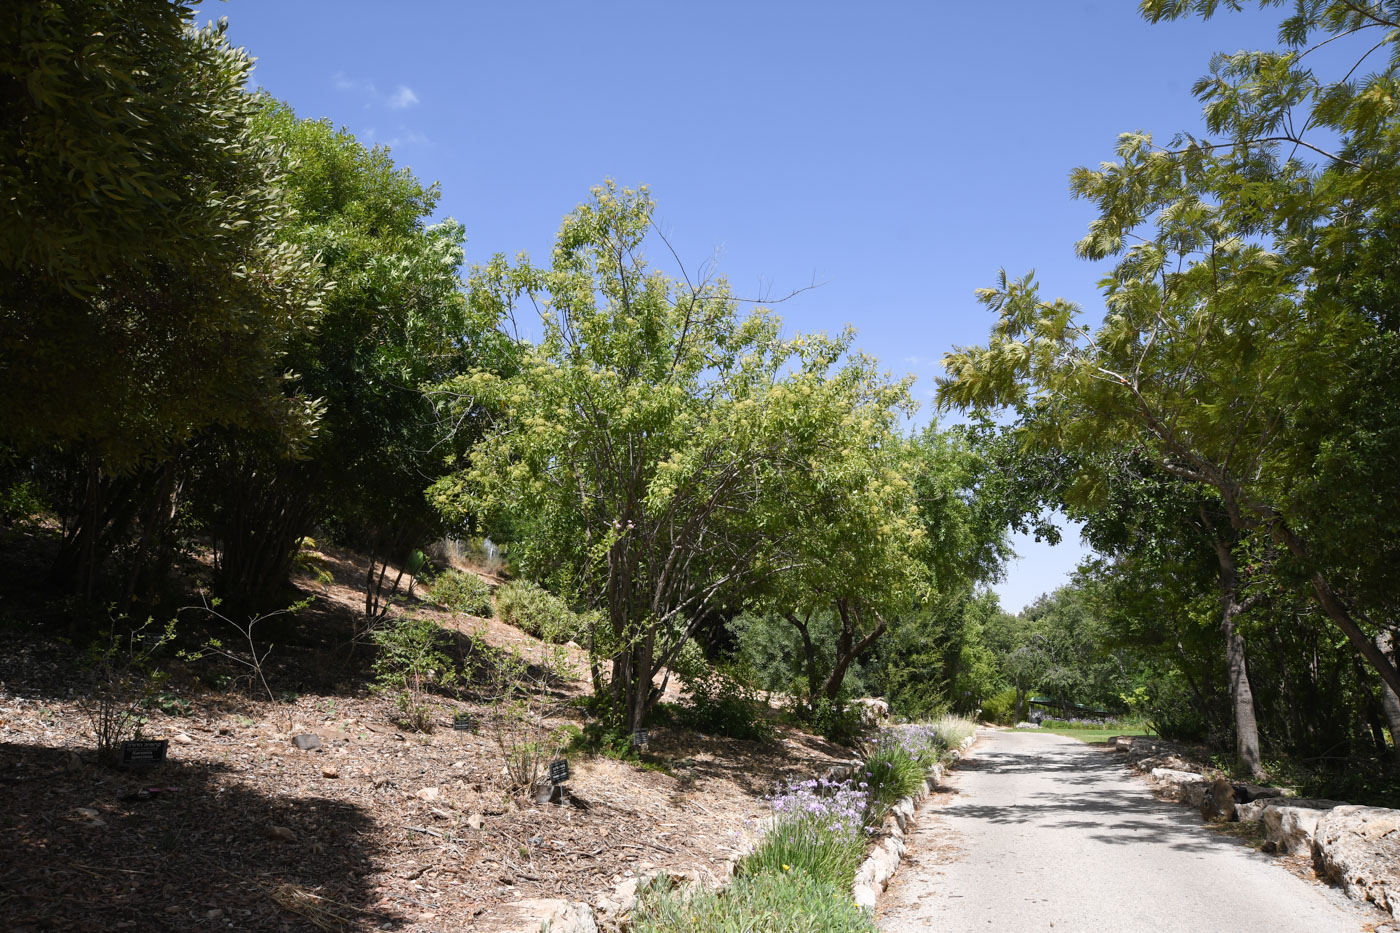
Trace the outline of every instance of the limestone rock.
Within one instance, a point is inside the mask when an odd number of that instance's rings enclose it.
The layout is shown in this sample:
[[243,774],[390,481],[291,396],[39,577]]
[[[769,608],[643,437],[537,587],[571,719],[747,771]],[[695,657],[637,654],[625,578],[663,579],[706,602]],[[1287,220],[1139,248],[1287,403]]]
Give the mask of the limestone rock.
[[1312,848],[1314,863],[1319,873],[1343,887],[1348,895],[1358,900],[1370,901],[1380,908],[1394,914],[1400,911],[1400,810],[1349,805],[1335,807],[1319,816]]
[[321,749],[323,745],[321,738],[317,735],[313,733],[297,734],[292,739],[293,744],[299,749],[303,751],[311,751]]
[[1311,851],[1319,819],[1325,812],[1341,805],[1338,801],[1319,799],[1296,799],[1286,803],[1272,802],[1265,806],[1260,815],[1266,837],[1281,852],[1296,855],[1306,854]]
[[416,792],[415,797],[426,802],[436,801],[440,795],[440,790],[436,787],[424,787]]

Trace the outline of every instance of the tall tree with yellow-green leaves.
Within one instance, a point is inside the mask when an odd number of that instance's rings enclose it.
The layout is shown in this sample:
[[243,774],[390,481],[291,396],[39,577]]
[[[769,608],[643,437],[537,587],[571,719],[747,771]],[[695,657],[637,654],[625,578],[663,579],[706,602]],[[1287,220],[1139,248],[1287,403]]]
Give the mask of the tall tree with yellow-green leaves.
[[[1115,161],[1073,173],[1072,191],[1096,205],[1099,214],[1078,249],[1087,259],[1118,258],[1102,285],[1106,316],[1095,328],[1071,302],[1043,300],[1032,276],[1002,279],[979,297],[998,318],[988,344],[947,354],[939,401],[963,409],[1012,406],[1024,414],[1027,445],[1085,451],[1131,449],[1172,476],[1210,488],[1236,530],[1266,534],[1283,553],[1280,571],[1302,582],[1327,618],[1389,689],[1400,692],[1400,670],[1391,651],[1400,601],[1389,566],[1400,548],[1400,388],[1393,376],[1400,354],[1396,311],[1400,200],[1400,2],[1297,2],[1280,27],[1281,49],[1218,56],[1195,90],[1204,105],[1209,138],[1177,137],[1165,146],[1143,131],[1121,136]],[[1210,0],[1145,0],[1142,12],[1154,21],[1239,7]],[[1324,42],[1333,56],[1348,46],[1354,50],[1338,73],[1323,76],[1312,68]],[[1087,474],[1072,495],[1088,501],[1101,494]]]
[[503,416],[472,453],[472,469],[437,483],[433,495],[449,518],[478,515],[487,528],[505,529],[520,567],[604,618],[592,635],[595,686],[611,698],[618,725],[635,730],[661,696],[657,678],[717,604],[742,602],[744,590],[798,569],[834,539],[863,553],[912,536],[903,481],[893,474],[885,442],[891,440],[896,411],[910,403],[905,385],[886,381],[863,357],[846,358],[850,335],[781,337],[778,319],[762,309],[743,313],[723,282],[679,282],[649,267],[641,253],[654,207],[647,194],[607,184],[564,220],[548,268],[497,259],[471,276],[471,301],[512,318],[523,304],[539,309],[539,338],[518,343],[513,376],[479,372],[443,386],[464,411],[483,404]]

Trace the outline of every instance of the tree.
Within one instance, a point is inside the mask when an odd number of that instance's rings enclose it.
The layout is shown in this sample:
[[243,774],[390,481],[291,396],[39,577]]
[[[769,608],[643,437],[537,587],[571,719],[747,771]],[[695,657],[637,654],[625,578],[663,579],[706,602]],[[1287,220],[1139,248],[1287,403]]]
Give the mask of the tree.
[[1,440],[28,454],[57,449],[81,459],[82,493],[58,567],[91,596],[101,559],[139,512],[151,526],[171,485],[160,476],[171,457],[199,431],[215,424],[273,429],[294,448],[314,430],[316,409],[287,382],[282,358],[288,341],[317,318],[319,292],[312,264],[301,251],[277,238],[286,215],[276,151],[254,126],[255,101],[243,88],[252,62],[227,44],[222,24],[198,30],[189,28],[190,6],[165,0],[127,0],[109,4],[17,0],[0,19],[0,351]]
[[322,417],[317,437],[291,457],[278,436],[256,431],[230,432],[209,447],[201,478],[210,506],[209,522],[219,543],[219,587],[226,595],[254,605],[270,604],[289,574],[296,542],[316,524],[371,554],[366,613],[374,616],[387,560],[401,561],[437,527],[439,518],[424,496],[425,487],[448,471],[479,430],[479,413],[448,423],[430,390],[454,375],[488,363],[496,338],[494,314],[466,302],[458,273],[463,259],[464,229],[454,220],[431,223],[439,191],[396,165],[385,147],[369,148],[325,120],[299,120],[289,107],[265,97],[255,123],[280,146],[288,172],[286,197],[296,217],[280,231],[287,246],[318,258],[327,282],[319,326],[290,344],[287,363],[299,374],[298,388],[318,399]]
[[[1108,314],[1097,330],[1081,324],[1079,309],[1066,301],[1041,301],[1033,278],[1006,279],[980,297],[1000,317],[988,346],[949,353],[939,400],[959,408],[1010,405],[1036,414],[1037,444],[1093,449],[1116,444],[1134,448],[1172,475],[1214,490],[1237,533],[1260,531],[1277,543],[1332,623],[1391,690],[1400,687],[1400,670],[1374,640],[1394,626],[1354,603],[1366,593],[1327,533],[1374,524],[1358,515],[1316,523],[1313,477],[1343,468],[1376,483],[1363,498],[1393,502],[1396,469],[1356,471],[1349,435],[1380,442],[1372,448],[1393,462],[1400,450],[1373,391],[1394,399],[1394,381],[1371,379],[1395,342],[1394,324],[1370,302],[1379,292],[1367,279],[1340,290],[1339,273],[1358,264],[1372,275],[1391,266],[1397,180],[1396,60],[1361,81],[1320,81],[1303,60],[1322,42],[1388,29],[1381,44],[1396,48],[1396,3],[1301,3],[1281,30],[1289,50],[1220,56],[1195,90],[1206,104],[1207,125],[1227,143],[1183,137],[1164,149],[1143,132],[1121,136],[1117,162],[1073,174],[1072,189],[1100,210],[1079,250],[1087,258],[1121,257],[1103,285]],[[1214,11],[1216,2],[1144,3],[1151,20]],[[1329,150],[1307,134],[1311,127],[1338,134],[1339,144]]]
[[640,254],[654,206],[645,191],[621,190],[609,182],[564,219],[549,269],[497,258],[471,275],[470,300],[510,318],[525,300],[540,308],[540,338],[518,343],[513,375],[475,372],[445,385],[461,412],[482,404],[503,415],[473,450],[471,470],[437,482],[432,496],[451,521],[478,516],[486,529],[508,531],[517,565],[607,620],[592,633],[594,686],[611,696],[618,719],[628,730],[638,728],[660,695],[656,680],[716,605],[734,600],[738,587],[788,572],[801,524],[792,501],[891,501],[889,489],[859,487],[857,478],[896,488],[897,477],[884,477],[885,462],[869,439],[886,432],[907,392],[873,377],[868,361],[855,358],[840,366],[851,336],[780,338],[778,319],[763,310],[741,315],[724,281],[678,282],[648,267]]

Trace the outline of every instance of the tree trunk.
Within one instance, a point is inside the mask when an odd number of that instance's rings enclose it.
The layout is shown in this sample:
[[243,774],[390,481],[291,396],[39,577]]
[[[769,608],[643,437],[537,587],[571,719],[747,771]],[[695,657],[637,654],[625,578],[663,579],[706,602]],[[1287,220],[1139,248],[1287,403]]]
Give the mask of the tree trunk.
[[1230,545],[1216,536],[1213,541],[1220,565],[1221,615],[1221,630],[1225,640],[1236,740],[1236,759],[1256,778],[1262,778],[1264,774],[1260,758],[1258,727],[1247,669],[1245,642],[1235,627],[1235,619],[1244,607],[1239,598],[1239,581]]
[[820,677],[817,667],[817,657],[815,645],[811,637],[809,628],[810,614],[807,619],[799,619],[795,614],[785,613],[783,618],[797,629],[801,639],[804,656],[804,664],[808,685],[808,696],[807,701],[809,705],[813,703],[817,697],[820,689]]
[[[1400,699],[1395,691],[1383,681],[1381,687],[1381,705],[1389,727],[1391,740],[1391,753],[1396,763],[1400,765]],[[1393,639],[1390,631],[1384,631],[1377,635],[1375,642],[1377,648],[1386,655],[1394,658]]]
[[858,612],[844,600],[838,600],[836,606],[842,621],[842,631],[838,639],[838,647],[835,665],[823,688],[823,694],[828,699],[834,700],[839,693],[846,673],[851,663],[873,644],[887,629],[885,620],[876,614],[878,623],[874,629],[859,640],[855,641],[859,623]]

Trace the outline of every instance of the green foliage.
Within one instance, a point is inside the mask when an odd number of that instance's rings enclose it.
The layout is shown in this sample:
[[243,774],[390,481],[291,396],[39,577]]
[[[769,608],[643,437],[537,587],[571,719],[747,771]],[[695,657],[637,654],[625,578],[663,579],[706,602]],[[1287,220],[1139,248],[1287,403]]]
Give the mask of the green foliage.
[[590,629],[593,621],[572,611],[563,600],[533,582],[521,580],[505,584],[496,593],[496,611],[502,621],[538,638],[560,644],[573,640],[586,640],[586,634]]
[[432,715],[439,705],[428,698],[431,690],[452,685],[457,678],[457,668],[448,652],[447,633],[430,620],[412,616],[401,616],[375,631],[372,638],[379,651],[374,663],[376,679],[375,692],[391,695],[405,727],[420,732],[432,731]]
[[[848,353],[852,335],[782,337],[778,319],[762,309],[742,315],[724,282],[683,283],[650,269],[640,256],[654,206],[647,194],[607,184],[564,219],[548,269],[498,258],[472,272],[468,305],[498,317],[527,302],[545,310],[538,342],[516,344],[508,376],[479,370],[444,382],[445,397],[462,400],[455,414],[465,416],[482,406],[503,415],[471,453],[471,468],[437,482],[430,495],[449,522],[481,515],[493,536],[512,541],[512,557],[523,570],[607,617],[589,641],[596,657],[612,665],[610,684],[629,729],[641,724],[654,700],[650,684],[707,617],[702,609],[745,585],[814,536],[799,520],[823,500],[824,538],[843,549],[892,555],[865,572],[887,589],[909,578],[906,548],[919,537],[909,523],[907,486],[893,470],[898,412],[911,407],[906,383],[891,384],[867,357]],[[883,575],[894,563],[900,576]],[[818,486],[833,490],[824,501]]]
[[22,525],[48,508],[38,488],[32,481],[24,480],[15,483],[0,491],[0,525]]
[[212,424],[268,427],[294,447],[314,429],[316,406],[287,384],[283,359],[287,343],[317,319],[319,284],[310,256],[278,238],[288,218],[276,148],[256,125],[257,99],[244,90],[252,60],[228,44],[223,24],[192,30],[189,6],[164,0],[133,0],[118,4],[18,0],[7,12],[7,38],[0,50],[0,83],[7,106],[0,120],[0,187],[8,193],[0,209],[0,356],[8,364],[0,372],[0,437],[30,451],[79,442],[104,470],[115,474],[167,455]]
[[859,709],[851,704],[849,696],[842,693],[835,698],[819,697],[812,703],[807,712],[808,721],[812,729],[830,741],[847,746],[854,745],[864,732],[864,723]]
[[761,742],[773,737],[773,725],[766,716],[767,704],[753,684],[750,673],[733,665],[708,666],[697,676],[684,682],[683,691],[690,702],[678,710],[678,720],[684,725],[703,733]]
[[639,933],[876,933],[874,920],[855,904],[847,890],[795,869],[742,876],[721,891],[668,891],[658,883],[643,890],[631,927]]
[[449,569],[438,575],[433,581],[429,594],[432,601],[454,613],[465,614],[488,618],[492,615],[492,587],[476,574]]
[[867,786],[867,820],[869,824],[878,826],[888,809],[900,799],[916,792],[923,782],[927,771],[936,762],[915,754],[898,742],[886,739],[878,742],[866,757],[860,773]]
[[984,700],[982,707],[982,718],[990,722],[1001,725],[1014,725],[1019,711],[1018,706],[1019,693],[1015,688],[1009,688]]
[[799,872],[842,891],[849,892],[866,850],[866,840],[861,831],[808,815],[787,815],[775,819],[753,850],[736,865],[736,874],[742,877]]
[[116,621],[86,648],[81,671],[88,684],[78,704],[89,720],[99,760],[112,766],[118,762],[121,742],[140,737],[140,730],[147,720],[144,711],[159,696],[169,676],[156,665],[157,654],[174,638],[174,621],[169,622],[162,630],[150,619],[135,628],[124,628],[126,619]]

